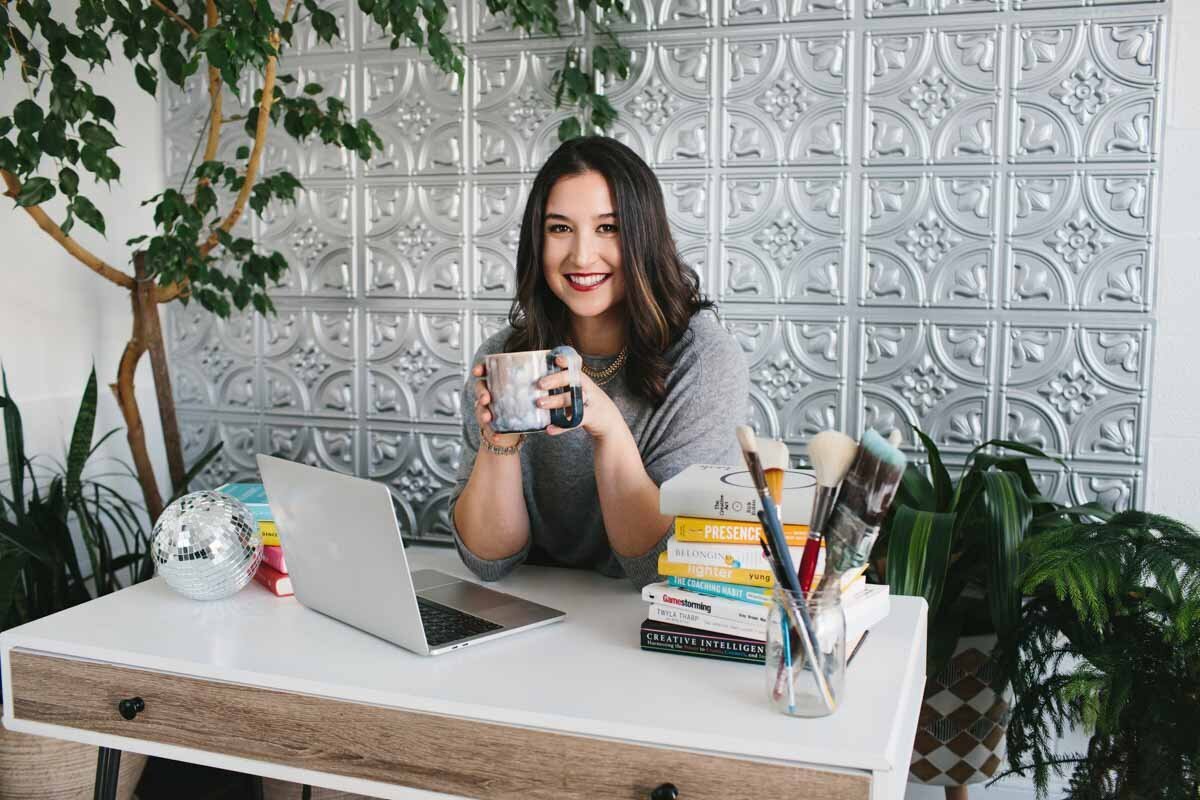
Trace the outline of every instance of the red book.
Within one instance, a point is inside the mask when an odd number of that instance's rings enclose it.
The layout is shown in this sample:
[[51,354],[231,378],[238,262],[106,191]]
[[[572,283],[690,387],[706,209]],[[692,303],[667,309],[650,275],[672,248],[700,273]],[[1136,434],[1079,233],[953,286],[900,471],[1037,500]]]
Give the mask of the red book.
[[283,553],[282,548],[278,546],[264,545],[262,560],[278,572],[284,575],[288,575],[288,571]]
[[263,561],[254,575],[254,580],[261,584],[278,596],[290,596],[294,594],[290,577],[277,571],[268,564]]

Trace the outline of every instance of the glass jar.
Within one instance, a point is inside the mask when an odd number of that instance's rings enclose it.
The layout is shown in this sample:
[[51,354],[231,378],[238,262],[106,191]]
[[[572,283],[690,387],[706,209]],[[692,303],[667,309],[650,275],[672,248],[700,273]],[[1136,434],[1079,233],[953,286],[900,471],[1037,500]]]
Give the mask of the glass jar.
[[841,594],[825,595],[817,593],[806,601],[816,658],[811,657],[800,632],[805,629],[798,603],[805,603],[801,596],[777,587],[773,592],[766,637],[766,679],[768,696],[773,706],[787,714],[803,717],[821,717],[832,713],[840,703],[845,680],[846,642],[846,626]]

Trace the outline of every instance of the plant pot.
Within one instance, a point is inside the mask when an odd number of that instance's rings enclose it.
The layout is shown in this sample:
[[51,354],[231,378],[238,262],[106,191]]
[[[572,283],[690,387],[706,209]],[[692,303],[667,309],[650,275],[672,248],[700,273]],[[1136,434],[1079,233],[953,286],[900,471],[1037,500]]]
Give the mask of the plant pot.
[[997,641],[995,635],[961,638],[951,658],[938,674],[927,678],[910,767],[911,782],[951,787],[964,786],[989,780],[997,774],[1006,756],[1005,734],[1012,702],[1011,686],[1001,677],[991,654]]
[[[94,796],[98,750],[95,746],[10,731],[0,726],[0,800],[91,800]],[[117,796],[121,800],[131,800],[146,764],[147,756],[123,751],[121,755]]]

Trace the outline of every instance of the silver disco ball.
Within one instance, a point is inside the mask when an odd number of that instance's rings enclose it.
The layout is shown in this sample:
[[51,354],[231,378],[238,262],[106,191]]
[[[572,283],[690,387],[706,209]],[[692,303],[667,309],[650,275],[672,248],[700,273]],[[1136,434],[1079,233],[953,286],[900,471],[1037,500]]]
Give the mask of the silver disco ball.
[[261,561],[263,545],[253,513],[239,500],[216,491],[197,491],[181,497],[165,509],[154,526],[150,550],[158,572],[172,589],[192,599],[203,600],[221,599],[237,592],[251,580]]

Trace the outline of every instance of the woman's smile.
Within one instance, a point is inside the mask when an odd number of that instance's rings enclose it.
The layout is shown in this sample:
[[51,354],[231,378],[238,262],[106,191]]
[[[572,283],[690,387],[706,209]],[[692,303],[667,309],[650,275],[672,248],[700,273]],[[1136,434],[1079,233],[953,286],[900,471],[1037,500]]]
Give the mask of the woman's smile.
[[611,273],[573,273],[565,276],[570,287],[578,291],[585,292],[593,291],[601,285],[607,282],[611,276]]

